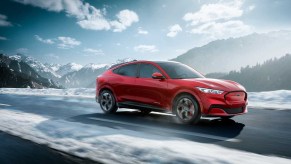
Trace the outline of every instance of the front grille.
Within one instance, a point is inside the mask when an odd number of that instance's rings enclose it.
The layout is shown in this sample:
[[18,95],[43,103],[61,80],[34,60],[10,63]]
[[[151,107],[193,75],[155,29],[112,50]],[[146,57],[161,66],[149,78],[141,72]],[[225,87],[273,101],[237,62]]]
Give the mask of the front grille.
[[245,92],[239,91],[235,91],[237,92],[230,92],[225,95],[225,100],[230,103],[235,102],[244,102],[246,100],[246,96],[247,96]]
[[244,111],[244,107],[239,107],[241,108],[227,108],[223,109],[226,113],[231,114],[235,114],[242,113]]

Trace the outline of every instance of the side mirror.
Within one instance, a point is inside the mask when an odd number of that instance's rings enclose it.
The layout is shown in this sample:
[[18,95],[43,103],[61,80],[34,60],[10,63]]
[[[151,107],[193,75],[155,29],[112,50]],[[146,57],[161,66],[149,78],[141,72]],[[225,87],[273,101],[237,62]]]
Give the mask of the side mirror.
[[155,79],[165,79],[165,78],[161,73],[157,72],[156,72],[152,74],[152,78]]

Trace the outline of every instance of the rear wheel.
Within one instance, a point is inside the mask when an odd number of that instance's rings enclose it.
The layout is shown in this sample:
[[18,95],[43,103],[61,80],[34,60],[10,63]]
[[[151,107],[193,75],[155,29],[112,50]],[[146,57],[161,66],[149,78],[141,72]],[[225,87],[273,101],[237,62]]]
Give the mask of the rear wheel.
[[116,112],[118,108],[117,109],[116,101],[113,94],[108,90],[103,90],[100,95],[100,106],[103,112],[107,114],[111,113],[115,113]]
[[192,96],[187,94],[183,94],[176,98],[174,103],[174,107],[173,109],[176,115],[180,122],[187,124],[193,124],[197,123],[200,119],[201,118],[201,114],[198,103],[197,102]]

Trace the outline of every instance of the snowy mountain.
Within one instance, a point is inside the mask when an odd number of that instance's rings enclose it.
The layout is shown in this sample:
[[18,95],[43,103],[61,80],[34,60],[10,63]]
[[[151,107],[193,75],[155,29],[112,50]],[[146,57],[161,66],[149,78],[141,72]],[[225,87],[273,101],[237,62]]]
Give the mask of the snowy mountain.
[[9,56],[10,59],[17,60],[19,62],[23,61],[24,62],[34,69],[39,75],[45,78],[52,79],[57,81],[61,76],[57,74],[54,70],[54,67],[49,66],[42,63],[34,58],[30,56],[26,56],[21,54],[16,54],[18,55]]
[[59,67],[56,71],[57,74],[61,76],[62,76],[69,73],[80,70],[83,66],[79,64],[73,63],[67,63],[69,64],[59,66]]
[[53,80],[45,78],[41,76],[29,65],[25,62],[21,60],[20,60],[19,56],[9,57],[2,54],[0,54],[0,88],[5,87],[24,88],[28,87],[33,88],[60,88],[60,86],[53,81]]
[[95,87],[90,85],[95,82],[96,77],[102,73],[106,70],[108,66],[105,64],[95,65],[97,64],[89,64],[80,69],[80,70],[69,73],[61,77],[60,82],[62,84],[66,87],[70,88],[87,87]]
[[192,67],[205,74],[215,72],[228,72],[232,70],[238,70],[242,67],[248,65],[252,66],[269,59],[275,57],[280,57],[287,53],[291,53],[291,31],[277,31],[263,34],[259,34],[255,33],[250,35],[238,38],[232,38],[221,40],[217,40],[210,43],[201,47],[194,48],[172,60],[184,63]]
[[28,64],[37,73],[41,76],[46,78],[51,79],[62,85],[62,86],[67,88],[76,87],[95,87],[91,84],[95,84],[95,80],[97,76],[104,72],[108,66],[109,65],[103,64],[95,64],[91,63],[86,65],[83,67],[82,65],[74,63],[69,63],[64,65],[51,63],[46,63],[44,64],[37,60],[32,57],[23,55],[21,54],[16,54],[18,55],[9,56],[9,59]]

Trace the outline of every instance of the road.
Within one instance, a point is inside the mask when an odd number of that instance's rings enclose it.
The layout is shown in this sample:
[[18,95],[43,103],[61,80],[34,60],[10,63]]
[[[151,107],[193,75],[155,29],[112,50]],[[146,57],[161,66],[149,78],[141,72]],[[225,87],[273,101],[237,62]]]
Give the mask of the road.
[[5,107],[6,109],[17,110],[40,115],[49,116],[57,119],[61,119],[93,125],[100,125],[113,128],[129,129],[135,131],[140,131],[161,136],[174,136],[178,138],[199,142],[216,144],[224,147],[231,148],[264,155],[271,155],[283,157],[291,159],[291,133],[290,129],[291,125],[291,110],[283,110],[261,109],[249,108],[249,113],[245,115],[235,117],[229,120],[213,119],[203,119],[196,125],[182,125],[177,122],[174,116],[170,115],[153,113],[146,116],[142,115],[138,112],[132,111],[121,111],[113,115],[104,115],[99,106],[93,99],[87,98],[65,97],[41,96],[9,95],[0,94],[0,108],[9,101],[9,106]]

